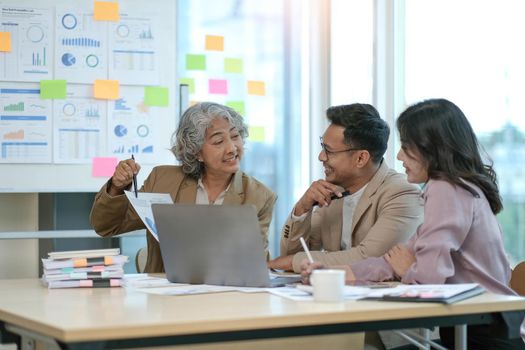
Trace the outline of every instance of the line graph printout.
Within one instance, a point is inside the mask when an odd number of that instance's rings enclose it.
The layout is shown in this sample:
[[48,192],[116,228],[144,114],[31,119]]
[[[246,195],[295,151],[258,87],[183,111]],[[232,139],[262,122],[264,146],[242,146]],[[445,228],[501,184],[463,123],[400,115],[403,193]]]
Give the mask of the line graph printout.
[[2,5],[0,15],[0,31],[9,32],[11,36],[12,46],[12,52],[0,52],[0,79],[6,81],[17,81],[36,82],[42,79],[50,79],[52,75],[52,53],[53,51],[51,34],[52,32],[52,8],[34,8],[6,5]]
[[93,13],[86,7],[83,11],[76,6],[74,11],[71,6],[56,6],[55,29],[55,79],[65,79],[69,82],[78,83],[87,83],[91,84],[95,78],[102,79],[106,79],[107,75],[107,22],[93,20]]
[[132,16],[126,13],[122,13],[120,22],[109,24],[109,41],[111,50],[109,56],[109,79],[119,80],[121,84],[142,85],[158,85],[160,76],[158,46],[160,41],[168,42],[170,38],[163,38],[156,25],[158,22],[157,17],[153,15],[148,15]]
[[87,85],[82,85],[70,84],[68,87],[67,97],[63,100],[54,100],[53,107],[54,163],[82,163],[89,164],[93,157],[103,156],[106,149],[106,139],[107,105],[106,101],[91,99],[91,87]]
[[38,84],[29,84],[25,83],[23,87],[17,86],[22,84],[11,83],[8,89],[3,83],[0,87],[0,163],[49,163],[52,161],[51,146],[51,122],[49,117],[51,114],[51,103],[47,100],[41,100]]

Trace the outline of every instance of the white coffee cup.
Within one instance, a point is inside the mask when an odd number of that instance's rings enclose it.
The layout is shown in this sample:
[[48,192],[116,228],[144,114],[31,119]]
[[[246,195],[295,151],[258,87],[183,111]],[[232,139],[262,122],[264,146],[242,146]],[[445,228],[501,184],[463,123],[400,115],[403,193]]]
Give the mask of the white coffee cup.
[[314,300],[321,302],[339,302],[343,301],[343,294],[345,282],[345,270],[327,269],[318,269],[313,271],[310,277],[310,282],[313,287]]

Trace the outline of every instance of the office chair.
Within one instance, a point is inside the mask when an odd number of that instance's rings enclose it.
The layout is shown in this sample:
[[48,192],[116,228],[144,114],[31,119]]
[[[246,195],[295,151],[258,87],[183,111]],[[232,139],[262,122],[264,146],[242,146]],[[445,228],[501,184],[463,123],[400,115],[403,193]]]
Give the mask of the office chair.
[[147,251],[147,247],[141,247],[137,252],[135,258],[135,263],[136,269],[138,273],[143,273],[144,271],[147,259],[148,252]]
[[510,286],[516,293],[522,296],[525,296],[525,261],[523,261],[516,265],[515,267],[512,271],[511,275]]

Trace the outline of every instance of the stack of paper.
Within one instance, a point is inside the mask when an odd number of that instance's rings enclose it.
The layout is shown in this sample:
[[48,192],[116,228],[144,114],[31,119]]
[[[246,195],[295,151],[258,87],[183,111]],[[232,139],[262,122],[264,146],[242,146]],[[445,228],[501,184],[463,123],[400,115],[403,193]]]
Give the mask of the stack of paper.
[[55,252],[48,253],[48,259],[42,259],[44,270],[42,281],[48,288],[76,288],[118,287],[122,285],[122,278],[124,274],[123,265],[128,261],[128,257],[120,254],[120,248],[112,249],[88,250],[75,251]]

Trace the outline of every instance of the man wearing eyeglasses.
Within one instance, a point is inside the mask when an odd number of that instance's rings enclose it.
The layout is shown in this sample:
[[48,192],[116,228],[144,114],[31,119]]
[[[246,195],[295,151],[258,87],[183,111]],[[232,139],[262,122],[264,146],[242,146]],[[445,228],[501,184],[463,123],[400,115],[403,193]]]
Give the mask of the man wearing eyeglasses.
[[406,181],[405,176],[398,173],[388,167],[383,159],[389,135],[389,127],[380,117],[376,109],[369,104],[355,104],[331,107],[326,111],[330,124],[321,138],[321,150],[318,157],[324,166],[325,179],[314,181],[295,205],[281,233],[280,251],[281,256],[267,263],[270,268],[287,270],[300,271],[300,263],[306,256],[298,238],[303,237],[307,243],[314,261],[319,262],[326,266],[335,265],[345,265],[369,257],[382,256],[393,246],[408,239],[414,232],[422,220],[423,209],[419,189]]

